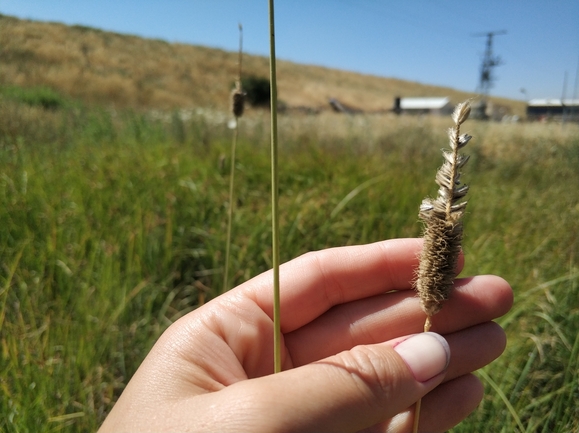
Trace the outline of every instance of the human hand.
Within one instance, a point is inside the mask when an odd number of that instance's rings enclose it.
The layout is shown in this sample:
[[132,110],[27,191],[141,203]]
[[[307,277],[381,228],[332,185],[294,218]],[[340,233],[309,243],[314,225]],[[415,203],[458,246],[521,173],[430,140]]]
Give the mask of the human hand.
[[443,432],[464,419],[481,401],[483,390],[481,383],[471,372],[489,363],[503,352],[506,341],[504,333],[492,320],[506,313],[512,304],[512,291],[504,280],[490,275],[456,280],[456,288],[440,313],[434,316],[432,331],[444,336],[441,343],[431,334],[410,335],[421,333],[425,318],[411,284],[422,242],[418,239],[400,239],[366,245],[330,249],[307,254],[280,266],[282,350],[282,373],[273,374],[273,303],[271,271],[261,274],[183,317],[167,329],[140,366],[99,431],[106,432],[395,432],[411,432],[415,401],[423,397],[420,418],[420,431]]

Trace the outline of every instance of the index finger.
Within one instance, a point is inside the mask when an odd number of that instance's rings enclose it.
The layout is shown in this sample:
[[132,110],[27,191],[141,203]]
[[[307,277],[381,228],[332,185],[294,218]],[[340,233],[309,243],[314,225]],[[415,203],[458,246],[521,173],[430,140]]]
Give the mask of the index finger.
[[[308,323],[336,305],[372,296],[389,291],[410,289],[422,244],[422,239],[395,239],[364,245],[334,248],[305,254],[281,266],[280,275],[281,328],[284,333],[292,331]],[[239,287],[245,295],[251,298],[268,316],[273,317],[273,306],[272,285],[273,273],[269,271],[251,280]]]

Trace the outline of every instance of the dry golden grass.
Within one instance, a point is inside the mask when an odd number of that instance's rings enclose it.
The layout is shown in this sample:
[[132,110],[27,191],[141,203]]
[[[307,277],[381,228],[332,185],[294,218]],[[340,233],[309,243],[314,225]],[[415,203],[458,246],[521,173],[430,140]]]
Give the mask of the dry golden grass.
[[[85,27],[21,20],[0,15],[0,85],[49,86],[65,94],[91,103],[110,104],[119,107],[172,109],[190,107],[212,107],[226,110],[230,91],[237,74],[237,53],[191,45],[177,44],[102,31]],[[327,98],[337,98],[344,104],[367,111],[383,111],[392,108],[394,96],[448,96],[455,103],[474,95],[449,89],[395,79],[378,77],[320,67],[278,61],[278,84],[279,98],[291,107],[329,108]],[[246,55],[244,59],[244,74],[268,77],[268,58]],[[497,103],[510,107],[513,113],[523,115],[524,103],[496,98]]]

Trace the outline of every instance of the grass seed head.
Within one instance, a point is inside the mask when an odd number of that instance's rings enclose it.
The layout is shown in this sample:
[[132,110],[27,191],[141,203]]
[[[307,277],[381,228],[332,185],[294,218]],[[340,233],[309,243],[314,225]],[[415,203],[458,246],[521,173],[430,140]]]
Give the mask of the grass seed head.
[[234,116],[238,118],[242,116],[244,111],[245,95],[246,95],[241,88],[241,84],[238,80],[235,87],[231,93],[231,110]]
[[425,198],[420,206],[419,215],[425,224],[423,249],[421,255],[416,284],[422,308],[429,318],[438,312],[442,307],[443,302],[447,300],[453,287],[456,267],[461,249],[461,245],[463,228],[461,220],[467,203],[462,200],[468,191],[468,186],[460,183],[460,169],[468,162],[468,157],[458,153],[472,138],[466,134],[460,135],[460,126],[468,117],[470,113],[470,105],[468,101],[457,105],[452,117],[455,124],[449,131],[450,145],[451,151],[443,150],[444,162],[436,176],[436,182],[439,186],[438,194],[436,199]]
[[459,126],[467,120],[470,114],[471,110],[471,106],[469,100],[464,102],[460,103],[456,106],[452,116],[453,121],[454,121],[456,126]]

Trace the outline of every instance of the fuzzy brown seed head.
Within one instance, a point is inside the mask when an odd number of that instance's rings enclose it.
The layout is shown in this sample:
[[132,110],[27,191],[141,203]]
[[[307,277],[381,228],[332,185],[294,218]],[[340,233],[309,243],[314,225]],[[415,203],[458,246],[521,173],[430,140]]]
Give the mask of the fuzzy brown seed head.
[[423,248],[417,273],[416,287],[419,295],[422,308],[429,318],[438,312],[442,307],[443,302],[448,299],[453,286],[458,258],[461,250],[462,232],[462,217],[467,203],[462,200],[468,191],[468,186],[460,183],[460,169],[468,162],[468,157],[458,153],[459,149],[463,148],[471,138],[468,134],[460,135],[460,125],[467,119],[470,112],[470,104],[466,102],[457,106],[452,116],[455,124],[449,131],[450,145],[451,151],[443,150],[444,162],[436,176],[436,181],[439,186],[438,194],[436,199],[425,198],[420,207],[419,216],[425,223]]
[[454,284],[455,271],[461,249],[462,231],[462,223],[458,222],[454,224],[439,218],[432,218],[428,222],[424,232],[424,240],[423,251],[420,258],[420,263],[416,285],[423,311],[429,316],[436,314],[442,307],[443,302],[448,299]]
[[242,117],[244,110],[245,92],[242,91],[239,81],[236,84],[236,85],[231,94],[231,111],[236,118]]

